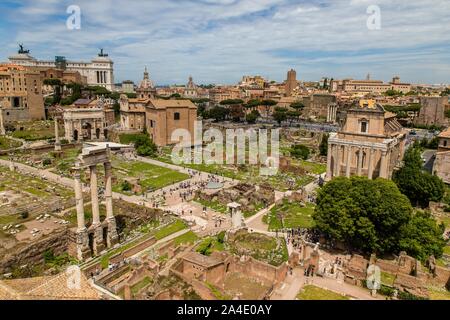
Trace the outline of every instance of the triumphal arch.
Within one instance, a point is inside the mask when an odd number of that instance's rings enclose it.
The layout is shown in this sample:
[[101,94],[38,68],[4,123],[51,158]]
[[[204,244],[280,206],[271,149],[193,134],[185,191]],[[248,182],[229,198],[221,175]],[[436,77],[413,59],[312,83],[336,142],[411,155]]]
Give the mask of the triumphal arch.
[[100,140],[104,139],[105,123],[105,116],[103,108],[96,107],[94,108],[75,108],[65,109],[63,116],[65,129],[65,137],[68,141],[73,142],[96,140]]
[[[80,260],[84,260],[89,257],[98,255],[102,251],[115,245],[118,241],[118,236],[115,218],[113,212],[112,185],[112,168],[110,158],[110,149],[107,147],[101,147],[95,146],[83,148],[82,152],[79,156],[73,169],[77,216],[76,243],[76,257]],[[81,172],[89,168],[91,201],[92,205],[92,224],[86,228],[83,195],[83,190],[81,178]],[[105,172],[105,189],[104,193],[106,212],[106,217],[102,222],[100,219],[97,170],[99,165],[103,165]]]

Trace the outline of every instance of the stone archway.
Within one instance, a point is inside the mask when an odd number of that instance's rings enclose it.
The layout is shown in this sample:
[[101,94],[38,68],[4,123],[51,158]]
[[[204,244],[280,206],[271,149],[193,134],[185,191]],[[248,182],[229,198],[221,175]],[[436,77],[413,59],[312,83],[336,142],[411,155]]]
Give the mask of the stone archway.
[[73,132],[73,139],[76,141],[78,141],[79,135],[78,130],[75,129]]
[[91,140],[92,134],[92,125],[89,123],[84,123],[82,126],[82,135],[84,140]]
[[101,132],[100,128],[96,128],[95,133],[97,141],[99,138],[100,140],[100,132]]

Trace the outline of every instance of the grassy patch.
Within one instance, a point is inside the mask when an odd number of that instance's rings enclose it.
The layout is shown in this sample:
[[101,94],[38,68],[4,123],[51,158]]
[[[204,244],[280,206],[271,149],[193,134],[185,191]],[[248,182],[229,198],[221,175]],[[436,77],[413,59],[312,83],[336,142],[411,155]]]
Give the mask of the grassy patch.
[[147,163],[135,161],[125,161],[117,158],[113,158],[113,167],[116,169],[114,173],[118,180],[113,189],[116,192],[122,192],[122,182],[129,177],[134,177],[139,179],[139,184],[142,188],[144,192],[148,190],[150,191],[155,190],[189,179],[189,175],[170,169]]
[[134,144],[135,141],[140,137],[147,137],[147,135],[143,133],[130,134],[126,134],[124,133],[119,135],[119,140],[121,144],[126,144],[126,145],[130,144]]
[[152,278],[151,278],[147,276],[148,277],[146,277],[131,287],[131,291],[133,295],[135,295],[141,290],[149,285],[153,282]]
[[392,286],[393,286],[395,279],[395,275],[385,272],[382,271],[381,274],[381,283],[385,285]]
[[311,285],[307,285],[301,290],[297,296],[298,301],[299,300],[349,300],[349,298],[329,290],[324,289]]
[[181,220],[176,220],[176,221],[164,227],[163,227],[155,232],[154,237],[158,240],[162,239],[172,234],[182,230],[186,228],[188,226]]
[[430,298],[432,300],[450,300],[450,291],[449,291],[444,288],[428,287]]
[[0,136],[0,150],[6,150],[19,147],[22,145],[20,142],[10,139],[6,137]]
[[224,232],[223,232],[218,235],[214,237],[208,237],[204,238],[200,244],[196,247],[196,251],[204,255],[205,255],[209,256],[212,252],[217,251],[224,251],[224,244],[223,240]]
[[291,203],[290,204],[288,200],[284,200],[282,204],[274,206],[263,221],[269,224],[269,230],[278,230],[284,228],[312,228],[314,224],[312,216],[313,215],[315,206],[309,203],[303,208],[298,202]]
[[183,244],[192,244],[199,239],[198,238],[198,237],[194,232],[190,231],[186,233],[182,235],[181,235],[174,239],[174,243],[176,247],[177,246]]
[[199,198],[197,198],[194,200],[203,206],[205,206],[217,212],[225,214],[229,211],[228,210],[227,206],[222,204],[217,201],[211,201],[203,200]]

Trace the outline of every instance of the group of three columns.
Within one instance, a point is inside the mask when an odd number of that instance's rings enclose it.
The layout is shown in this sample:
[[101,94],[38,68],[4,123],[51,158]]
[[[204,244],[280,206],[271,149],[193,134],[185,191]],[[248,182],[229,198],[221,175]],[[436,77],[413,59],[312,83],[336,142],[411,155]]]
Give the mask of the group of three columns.
[[74,183],[76,203],[77,219],[77,241],[77,255],[79,260],[83,260],[92,255],[97,255],[107,247],[111,247],[118,242],[118,235],[116,227],[116,222],[113,213],[112,184],[112,167],[110,162],[103,163],[105,171],[105,196],[106,218],[102,223],[100,220],[100,214],[98,192],[97,165],[89,166],[90,174],[90,185],[92,212],[92,225],[86,229],[83,196],[83,189],[81,179],[81,172],[82,168],[77,161],[74,171]]

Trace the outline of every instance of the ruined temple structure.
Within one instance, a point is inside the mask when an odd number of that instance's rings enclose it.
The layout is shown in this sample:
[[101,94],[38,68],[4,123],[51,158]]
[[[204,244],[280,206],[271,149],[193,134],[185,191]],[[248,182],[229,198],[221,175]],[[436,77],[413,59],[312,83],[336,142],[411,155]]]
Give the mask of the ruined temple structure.
[[[91,256],[98,255],[105,247],[109,248],[115,245],[118,241],[118,235],[116,227],[116,222],[113,213],[112,184],[112,168],[110,160],[110,151],[108,147],[88,147],[83,149],[73,170],[75,182],[74,186],[75,190],[77,217],[77,226],[75,244],[69,247],[69,253],[78,259],[83,260]],[[87,228],[85,222],[83,194],[81,179],[81,169],[88,167],[90,172],[90,185],[93,221],[91,226]],[[100,221],[99,203],[97,177],[97,164],[103,164],[105,171],[105,194],[106,216],[104,222]]]
[[327,173],[326,180],[328,181],[335,177],[365,176],[371,179],[380,178],[390,179],[394,170],[399,164],[403,158],[406,140],[406,132],[396,119],[395,114],[385,112],[384,108],[373,100],[362,100],[346,112],[346,119],[340,132],[330,134],[328,145]]
[[245,183],[241,183],[224,189],[215,190],[207,189],[197,191],[197,195],[201,200],[210,201],[217,201],[223,205],[227,205],[234,202],[240,204],[242,212],[250,212],[254,210],[256,206],[261,205],[267,206],[275,202],[275,190],[268,184],[257,185],[257,186]]

